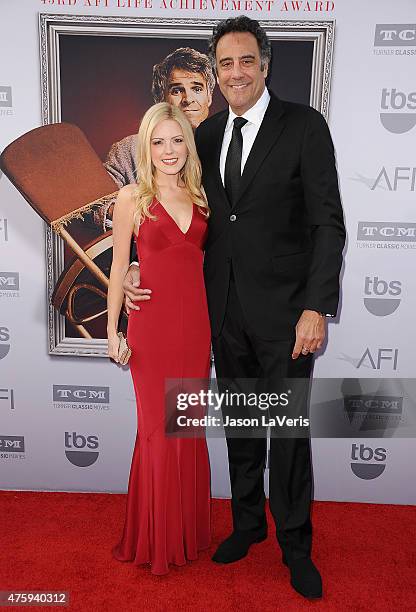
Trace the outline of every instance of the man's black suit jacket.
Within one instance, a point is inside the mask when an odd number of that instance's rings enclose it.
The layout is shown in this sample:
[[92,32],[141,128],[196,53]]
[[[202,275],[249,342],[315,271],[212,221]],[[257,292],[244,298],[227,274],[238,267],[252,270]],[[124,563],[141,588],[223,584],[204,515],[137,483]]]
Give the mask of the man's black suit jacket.
[[273,340],[293,338],[295,325],[304,308],[336,315],[339,295],[339,279],[345,235],[332,140],[326,122],[320,113],[310,107],[283,101],[271,94],[270,102],[243,171],[239,198],[231,208],[221,180],[219,161],[223,137],[229,110],[221,112],[206,120],[196,129],[195,138],[203,172],[203,182],[211,212],[204,262],[205,281],[213,337],[221,332],[226,307],[231,261],[237,290],[245,317],[254,334],[260,338]]

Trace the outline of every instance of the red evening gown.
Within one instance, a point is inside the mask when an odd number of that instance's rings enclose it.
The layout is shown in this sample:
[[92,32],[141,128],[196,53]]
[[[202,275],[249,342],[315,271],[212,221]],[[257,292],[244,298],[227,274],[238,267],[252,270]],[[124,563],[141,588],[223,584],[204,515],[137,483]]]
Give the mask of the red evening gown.
[[125,522],[121,541],[113,549],[113,556],[120,561],[131,561],[135,564],[151,564],[151,573],[160,575],[168,573],[169,564],[181,566],[188,560],[196,560],[198,551],[210,546],[210,477],[208,453],[205,438],[187,438],[165,437],[165,378],[208,378],[210,363],[210,328],[203,274],[203,248],[207,230],[207,221],[194,203],[190,226],[186,233],[182,232],[161,203],[154,199],[150,211],[158,220],[146,219],[141,225],[136,243],[140,261],[141,287],[152,289],[151,300],[140,302],[140,311],[130,312],[127,336],[133,354],[129,361],[137,402],[137,434],[130,471]]

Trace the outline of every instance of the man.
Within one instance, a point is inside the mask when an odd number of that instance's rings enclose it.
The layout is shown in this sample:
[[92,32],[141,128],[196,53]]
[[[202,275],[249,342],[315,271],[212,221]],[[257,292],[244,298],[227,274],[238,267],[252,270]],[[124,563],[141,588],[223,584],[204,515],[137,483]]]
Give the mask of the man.
[[[179,107],[183,110],[194,129],[207,118],[212,101],[212,93],[215,86],[215,79],[209,58],[204,54],[192,48],[186,47],[177,49],[168,55],[158,64],[153,67],[152,86],[152,94],[155,103],[165,101]],[[112,145],[104,165],[106,169],[120,188],[124,185],[136,182],[136,165],[137,133],[126,137]],[[95,223],[102,226],[104,230],[111,227],[112,209],[115,201],[110,201],[96,210],[94,217]]]
[[209,58],[205,55],[191,48],[178,48],[153,68],[152,92],[155,103],[165,101],[181,108],[184,112],[192,126],[194,130],[207,118],[212,101],[212,93],[215,86],[215,79]]
[[[271,46],[266,34],[256,21],[242,16],[220,22],[214,30],[210,44],[210,53],[216,68],[218,85],[229,104],[229,110],[217,114],[200,125],[194,134],[203,169],[203,181],[212,213],[206,246],[204,268],[217,377],[227,379],[261,379],[272,385],[282,377],[310,378],[314,351],[321,348],[325,335],[325,315],[335,316],[338,303],[339,279],[345,235],[332,142],[327,125],[321,114],[309,107],[281,101],[265,87],[271,56]],[[270,444],[269,498],[283,561],[289,567],[292,587],[304,597],[320,597],[322,593],[321,577],[311,558],[312,532],[310,513],[312,481],[309,437],[285,438],[271,437]],[[227,439],[232,499],[233,533],[219,546],[212,559],[219,563],[232,563],[244,557],[253,543],[263,541],[267,535],[263,480],[267,441],[263,438],[232,438]],[[125,291],[130,299],[149,299],[148,289],[134,289],[126,278]]]

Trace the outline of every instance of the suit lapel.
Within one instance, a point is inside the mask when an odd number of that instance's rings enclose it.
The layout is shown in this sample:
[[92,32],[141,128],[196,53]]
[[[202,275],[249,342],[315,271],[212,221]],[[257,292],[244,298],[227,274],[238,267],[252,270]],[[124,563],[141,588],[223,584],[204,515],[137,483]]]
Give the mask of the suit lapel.
[[230,206],[227,195],[222,182],[220,171],[220,159],[223,137],[228,117],[228,111],[225,111],[219,115],[217,124],[213,130],[212,137],[211,152],[212,150],[211,167],[212,174],[219,195],[224,202],[228,207]]
[[286,124],[283,106],[280,100],[271,93],[271,98],[262,122],[246,162],[243,172],[241,180],[239,195],[233,207],[235,208],[248,188],[269,152],[280,136]]

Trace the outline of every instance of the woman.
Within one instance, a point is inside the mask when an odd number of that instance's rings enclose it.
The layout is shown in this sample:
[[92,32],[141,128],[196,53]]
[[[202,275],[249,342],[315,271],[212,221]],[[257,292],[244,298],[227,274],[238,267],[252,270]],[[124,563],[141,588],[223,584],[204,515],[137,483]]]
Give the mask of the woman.
[[207,230],[208,207],[201,183],[201,169],[190,124],[181,110],[164,102],[151,107],[144,116],[138,132],[138,173],[140,184],[123,186],[118,195],[113,214],[113,257],[108,294],[108,353],[116,362],[118,350],[117,324],[123,300],[122,282],[129,265],[131,234],[135,235],[140,264],[142,286],[151,288],[151,299],[141,302],[141,311],[132,311],[129,317],[127,338],[132,352],[130,363],[137,404],[138,431],[131,466],[124,531],[120,542],[112,551],[117,560],[132,561],[136,564],[150,563],[152,574],[167,574],[169,564],[184,565],[186,561],[196,559],[198,551],[210,545],[210,478],[206,438],[165,437],[165,379],[207,378],[209,374],[210,352],[210,330],[203,275],[203,248]]

